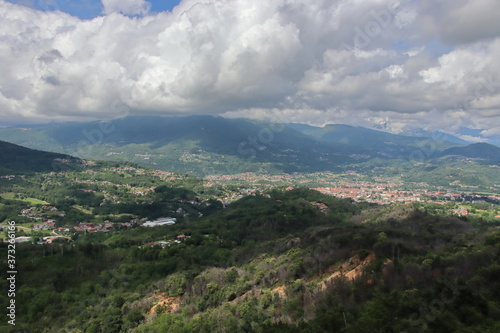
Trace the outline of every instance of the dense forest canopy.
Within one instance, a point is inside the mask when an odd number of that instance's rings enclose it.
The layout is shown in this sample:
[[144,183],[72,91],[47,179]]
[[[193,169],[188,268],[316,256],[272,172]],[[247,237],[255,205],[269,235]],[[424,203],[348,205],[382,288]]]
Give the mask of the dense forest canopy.
[[[3,327],[6,332],[210,332],[216,331],[247,332],[418,332],[497,331],[500,318],[500,286],[496,278],[500,264],[499,233],[491,222],[431,214],[425,205],[398,205],[383,207],[330,197],[305,188],[291,190],[279,189],[246,197],[224,208],[220,205],[195,221],[185,218],[175,225],[153,228],[135,228],[104,233],[82,234],[72,241],[64,240],[50,245],[18,244],[19,282],[15,300],[20,304],[16,328]],[[155,191],[159,201],[188,199],[193,192],[162,186]],[[178,240],[185,236],[182,241],[165,246],[148,244],[152,242]]]

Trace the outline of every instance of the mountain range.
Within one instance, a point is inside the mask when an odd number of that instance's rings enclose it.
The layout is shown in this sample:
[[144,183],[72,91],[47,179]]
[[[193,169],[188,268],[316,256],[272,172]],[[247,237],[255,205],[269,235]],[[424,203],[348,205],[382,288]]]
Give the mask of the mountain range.
[[355,126],[335,124],[318,127],[301,124],[284,124],[257,122],[245,119],[231,119],[209,116],[167,117],[143,116],[96,122],[48,124],[30,127],[17,127],[0,129],[0,139],[30,148],[69,155],[79,158],[134,162],[159,169],[179,172],[201,176],[209,174],[230,174],[246,172],[296,172],[341,171],[376,159],[389,164],[396,160],[408,160],[421,155],[428,161],[448,155],[455,155],[482,159],[488,163],[495,163],[500,160],[499,148],[490,144],[470,145],[454,137],[442,134],[429,137],[399,135]]
[[[38,151],[0,140],[0,218],[3,241],[16,236],[16,266],[29,273],[15,275],[15,303],[0,297],[0,307],[18,306],[16,326],[0,322],[0,332],[107,332],[111,333],[202,332],[423,332],[498,332],[500,315],[499,248],[500,241],[498,200],[482,193],[478,203],[441,201],[383,204],[339,198],[300,186],[278,185],[269,190],[256,190],[252,180],[240,187],[214,184],[182,174],[161,172],[129,163],[80,160],[75,156],[121,160],[135,159],[149,165],[189,171],[226,173],[232,162],[236,165],[232,172],[260,168],[261,172],[304,170],[367,170],[374,178],[355,172],[330,176],[359,189],[370,183],[386,195],[397,192],[415,193],[409,185],[416,182],[429,195],[456,191],[464,201],[468,192],[500,193],[498,166],[500,148],[486,144],[464,145],[435,136],[426,138],[395,135],[352,126],[330,125],[320,128],[295,124],[280,125],[214,117],[163,118],[139,117],[107,122],[73,123],[1,130],[1,134],[39,148],[46,147],[73,155]],[[168,216],[173,224],[153,227],[141,222]],[[14,288],[10,271],[0,279],[0,289]],[[374,177],[381,171],[397,176],[391,179]],[[406,155],[411,162],[405,171],[400,165]],[[13,262],[6,255],[0,265],[7,267]],[[12,234],[9,221],[14,221],[18,229]],[[25,174],[23,178],[4,175]],[[305,180],[325,176],[315,174]],[[71,167],[71,172],[56,172]]]

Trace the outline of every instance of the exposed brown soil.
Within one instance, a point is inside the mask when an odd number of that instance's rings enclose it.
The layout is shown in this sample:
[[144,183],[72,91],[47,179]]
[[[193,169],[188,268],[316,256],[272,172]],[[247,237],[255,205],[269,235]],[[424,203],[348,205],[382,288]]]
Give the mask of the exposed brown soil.
[[149,310],[149,314],[152,315],[156,313],[156,308],[159,306],[165,306],[165,310],[164,313],[174,313],[180,311],[181,299],[179,296],[175,297],[170,297],[165,293],[159,293],[161,294],[156,294],[155,293],[154,298],[158,299],[158,302],[152,306],[153,307]]
[[331,267],[334,271],[329,274],[320,285],[321,285],[321,290],[325,290],[328,284],[332,282],[336,278],[340,277],[344,277],[351,281],[359,277],[363,274],[363,269],[375,259],[375,255],[370,253],[365,259],[361,260],[359,256],[357,255],[351,258],[343,263],[339,266]]

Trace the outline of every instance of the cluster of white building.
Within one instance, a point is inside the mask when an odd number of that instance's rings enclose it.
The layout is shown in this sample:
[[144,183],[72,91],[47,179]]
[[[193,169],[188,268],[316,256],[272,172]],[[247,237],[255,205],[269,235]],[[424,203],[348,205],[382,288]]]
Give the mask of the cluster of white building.
[[176,223],[176,218],[164,217],[166,218],[160,218],[156,220],[152,221],[148,221],[142,224],[143,227],[154,227],[166,225],[172,225]]

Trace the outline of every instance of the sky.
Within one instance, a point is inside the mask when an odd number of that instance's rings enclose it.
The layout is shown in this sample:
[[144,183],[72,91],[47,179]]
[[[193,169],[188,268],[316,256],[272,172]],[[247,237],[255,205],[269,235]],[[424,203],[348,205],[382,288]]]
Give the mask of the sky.
[[167,11],[171,11],[181,0],[154,0],[150,1],[122,0],[106,0],[102,1],[98,0],[8,0],[8,2],[25,6],[34,9],[42,11],[61,11],[84,20],[89,20],[101,15],[109,14],[112,12],[117,12],[131,16],[140,16],[146,14],[152,14]]
[[[472,141],[485,141],[489,136],[500,135],[500,0],[184,0],[180,1],[112,0],[0,0],[0,126],[54,122],[111,119],[131,115],[180,115],[205,114],[256,119],[277,122],[297,122],[318,125],[341,123],[376,128],[395,133],[409,133],[416,130],[441,131]],[[463,128],[474,129],[464,134]]]

